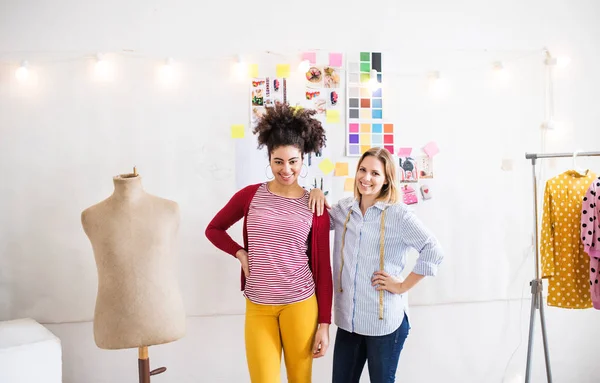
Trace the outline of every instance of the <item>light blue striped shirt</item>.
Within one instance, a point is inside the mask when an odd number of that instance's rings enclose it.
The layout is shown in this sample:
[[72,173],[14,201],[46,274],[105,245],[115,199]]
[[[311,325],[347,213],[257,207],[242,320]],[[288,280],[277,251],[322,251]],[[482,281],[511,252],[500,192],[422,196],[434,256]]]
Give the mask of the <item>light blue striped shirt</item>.
[[[412,247],[420,253],[412,272],[427,276],[434,276],[443,258],[443,252],[437,241],[408,207],[402,203],[391,204],[378,202],[367,210],[364,217],[360,209],[359,202],[352,197],[341,199],[330,211],[331,224],[335,232],[333,260],[334,295],[334,313],[335,323],[339,328],[362,335],[375,336],[387,335],[393,332],[401,325],[405,312],[408,317],[408,304],[407,293],[399,295],[384,291],[384,311],[383,320],[379,319],[379,293],[371,283],[372,274],[380,269],[380,237],[381,215],[385,208],[384,270],[390,274],[400,278],[405,266],[407,253]],[[340,292],[341,243],[344,224],[351,208],[352,211],[345,236],[344,255],[344,264],[341,276],[344,292]]]

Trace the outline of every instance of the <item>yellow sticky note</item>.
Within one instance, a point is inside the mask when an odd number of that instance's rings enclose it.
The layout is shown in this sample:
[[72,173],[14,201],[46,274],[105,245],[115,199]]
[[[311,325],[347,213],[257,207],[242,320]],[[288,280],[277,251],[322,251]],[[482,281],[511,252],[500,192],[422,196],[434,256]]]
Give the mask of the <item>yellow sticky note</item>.
[[257,78],[259,75],[258,64],[249,64],[248,67],[248,73],[249,77],[253,78]]
[[337,162],[335,166],[335,170],[334,175],[337,176],[347,176],[348,174],[348,163],[344,162]]
[[352,192],[354,189],[354,178],[346,178],[344,185],[344,191],[347,192]]
[[288,64],[277,64],[276,69],[276,76],[279,78],[289,78],[290,76],[290,65]]
[[334,167],[334,165],[330,159],[325,159],[321,161],[319,165],[320,170],[326,175],[333,171]]
[[244,138],[245,134],[245,132],[244,125],[242,124],[231,125],[231,138],[238,139],[240,138]]
[[327,109],[329,110],[326,110],[326,123],[339,123],[340,121],[340,111],[338,110],[330,109],[332,110]]

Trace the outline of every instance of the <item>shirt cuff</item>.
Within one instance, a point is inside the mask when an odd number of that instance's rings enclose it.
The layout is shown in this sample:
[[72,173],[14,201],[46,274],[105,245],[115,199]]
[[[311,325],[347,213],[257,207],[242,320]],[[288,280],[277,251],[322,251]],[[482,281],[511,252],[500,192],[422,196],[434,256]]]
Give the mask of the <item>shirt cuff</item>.
[[418,260],[413,269],[413,273],[425,276],[435,276],[437,273],[438,265],[432,263],[420,261],[419,262]]

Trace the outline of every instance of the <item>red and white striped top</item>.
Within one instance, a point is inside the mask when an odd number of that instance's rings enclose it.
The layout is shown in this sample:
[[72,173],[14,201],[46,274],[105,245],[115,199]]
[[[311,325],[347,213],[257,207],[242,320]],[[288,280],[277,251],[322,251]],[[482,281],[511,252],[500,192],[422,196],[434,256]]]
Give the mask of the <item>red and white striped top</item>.
[[298,302],[308,298],[315,293],[314,280],[309,266],[307,253],[308,245],[308,237],[312,226],[313,214],[308,207],[309,192],[299,198],[288,198],[276,195],[270,192],[265,182],[258,189],[251,202],[247,218],[248,246],[250,277],[247,278],[244,293],[249,300],[258,304],[278,305]]

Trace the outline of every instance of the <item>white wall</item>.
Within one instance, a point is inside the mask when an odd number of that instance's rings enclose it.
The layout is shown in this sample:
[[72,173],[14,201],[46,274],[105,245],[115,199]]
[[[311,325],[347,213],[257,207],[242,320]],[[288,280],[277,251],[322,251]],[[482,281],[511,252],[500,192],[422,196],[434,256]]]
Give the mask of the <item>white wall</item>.
[[[203,6],[195,2],[65,2],[44,5],[25,1],[0,3],[0,262],[0,320],[30,316],[48,325],[63,340],[65,382],[120,382],[135,379],[135,351],[109,352],[96,349],[90,331],[96,290],[96,273],[91,248],[79,224],[80,211],[112,193],[111,177],[138,165],[147,191],[179,202],[182,209],[180,279],[189,318],[188,335],[180,341],[151,350],[153,365],[166,364],[170,371],[156,381],[247,381],[242,342],[243,304],[237,285],[239,271],[235,262],[213,248],[202,235],[207,222],[234,191],[235,153],[228,126],[248,121],[247,87],[230,76],[231,55],[242,53],[265,68],[277,61],[292,62],[303,49],[346,52],[363,50],[384,51],[385,112],[399,129],[397,140],[416,149],[433,138],[442,150],[435,163],[434,200],[415,207],[449,253],[438,278],[426,280],[411,293],[413,329],[397,374],[405,382],[499,382],[524,373],[529,303],[528,281],[532,278],[530,169],[523,152],[542,148],[539,127],[544,117],[542,47],[574,59],[569,67],[555,75],[556,116],[564,126],[548,135],[548,151],[598,150],[597,74],[600,6],[591,1],[455,2],[428,1],[402,6],[387,0],[376,10],[355,1],[321,3],[309,7],[297,2],[264,2],[259,6],[246,2],[218,2]],[[556,381],[593,382],[591,355],[599,350],[595,310],[569,312],[548,309],[552,358]],[[110,85],[90,82],[91,59],[83,58],[98,51],[116,52],[117,80]],[[183,81],[177,89],[164,90],[152,81],[156,63],[169,55],[177,60]],[[427,71],[440,69],[450,84],[446,99],[431,99],[424,84]],[[38,76],[37,88],[24,88],[14,80],[14,70],[21,59],[28,59]],[[489,62],[504,59],[512,77],[503,88],[490,79]],[[329,126],[329,144],[335,160],[343,160],[343,126]],[[328,381],[332,355],[316,363],[315,382]],[[571,166],[568,159],[548,165],[543,175],[551,176]],[[515,161],[512,173],[499,170],[503,157]],[[544,374],[540,349],[536,350],[536,375]],[[334,199],[341,196],[342,179],[335,179]],[[599,160],[580,161],[600,173]]]

